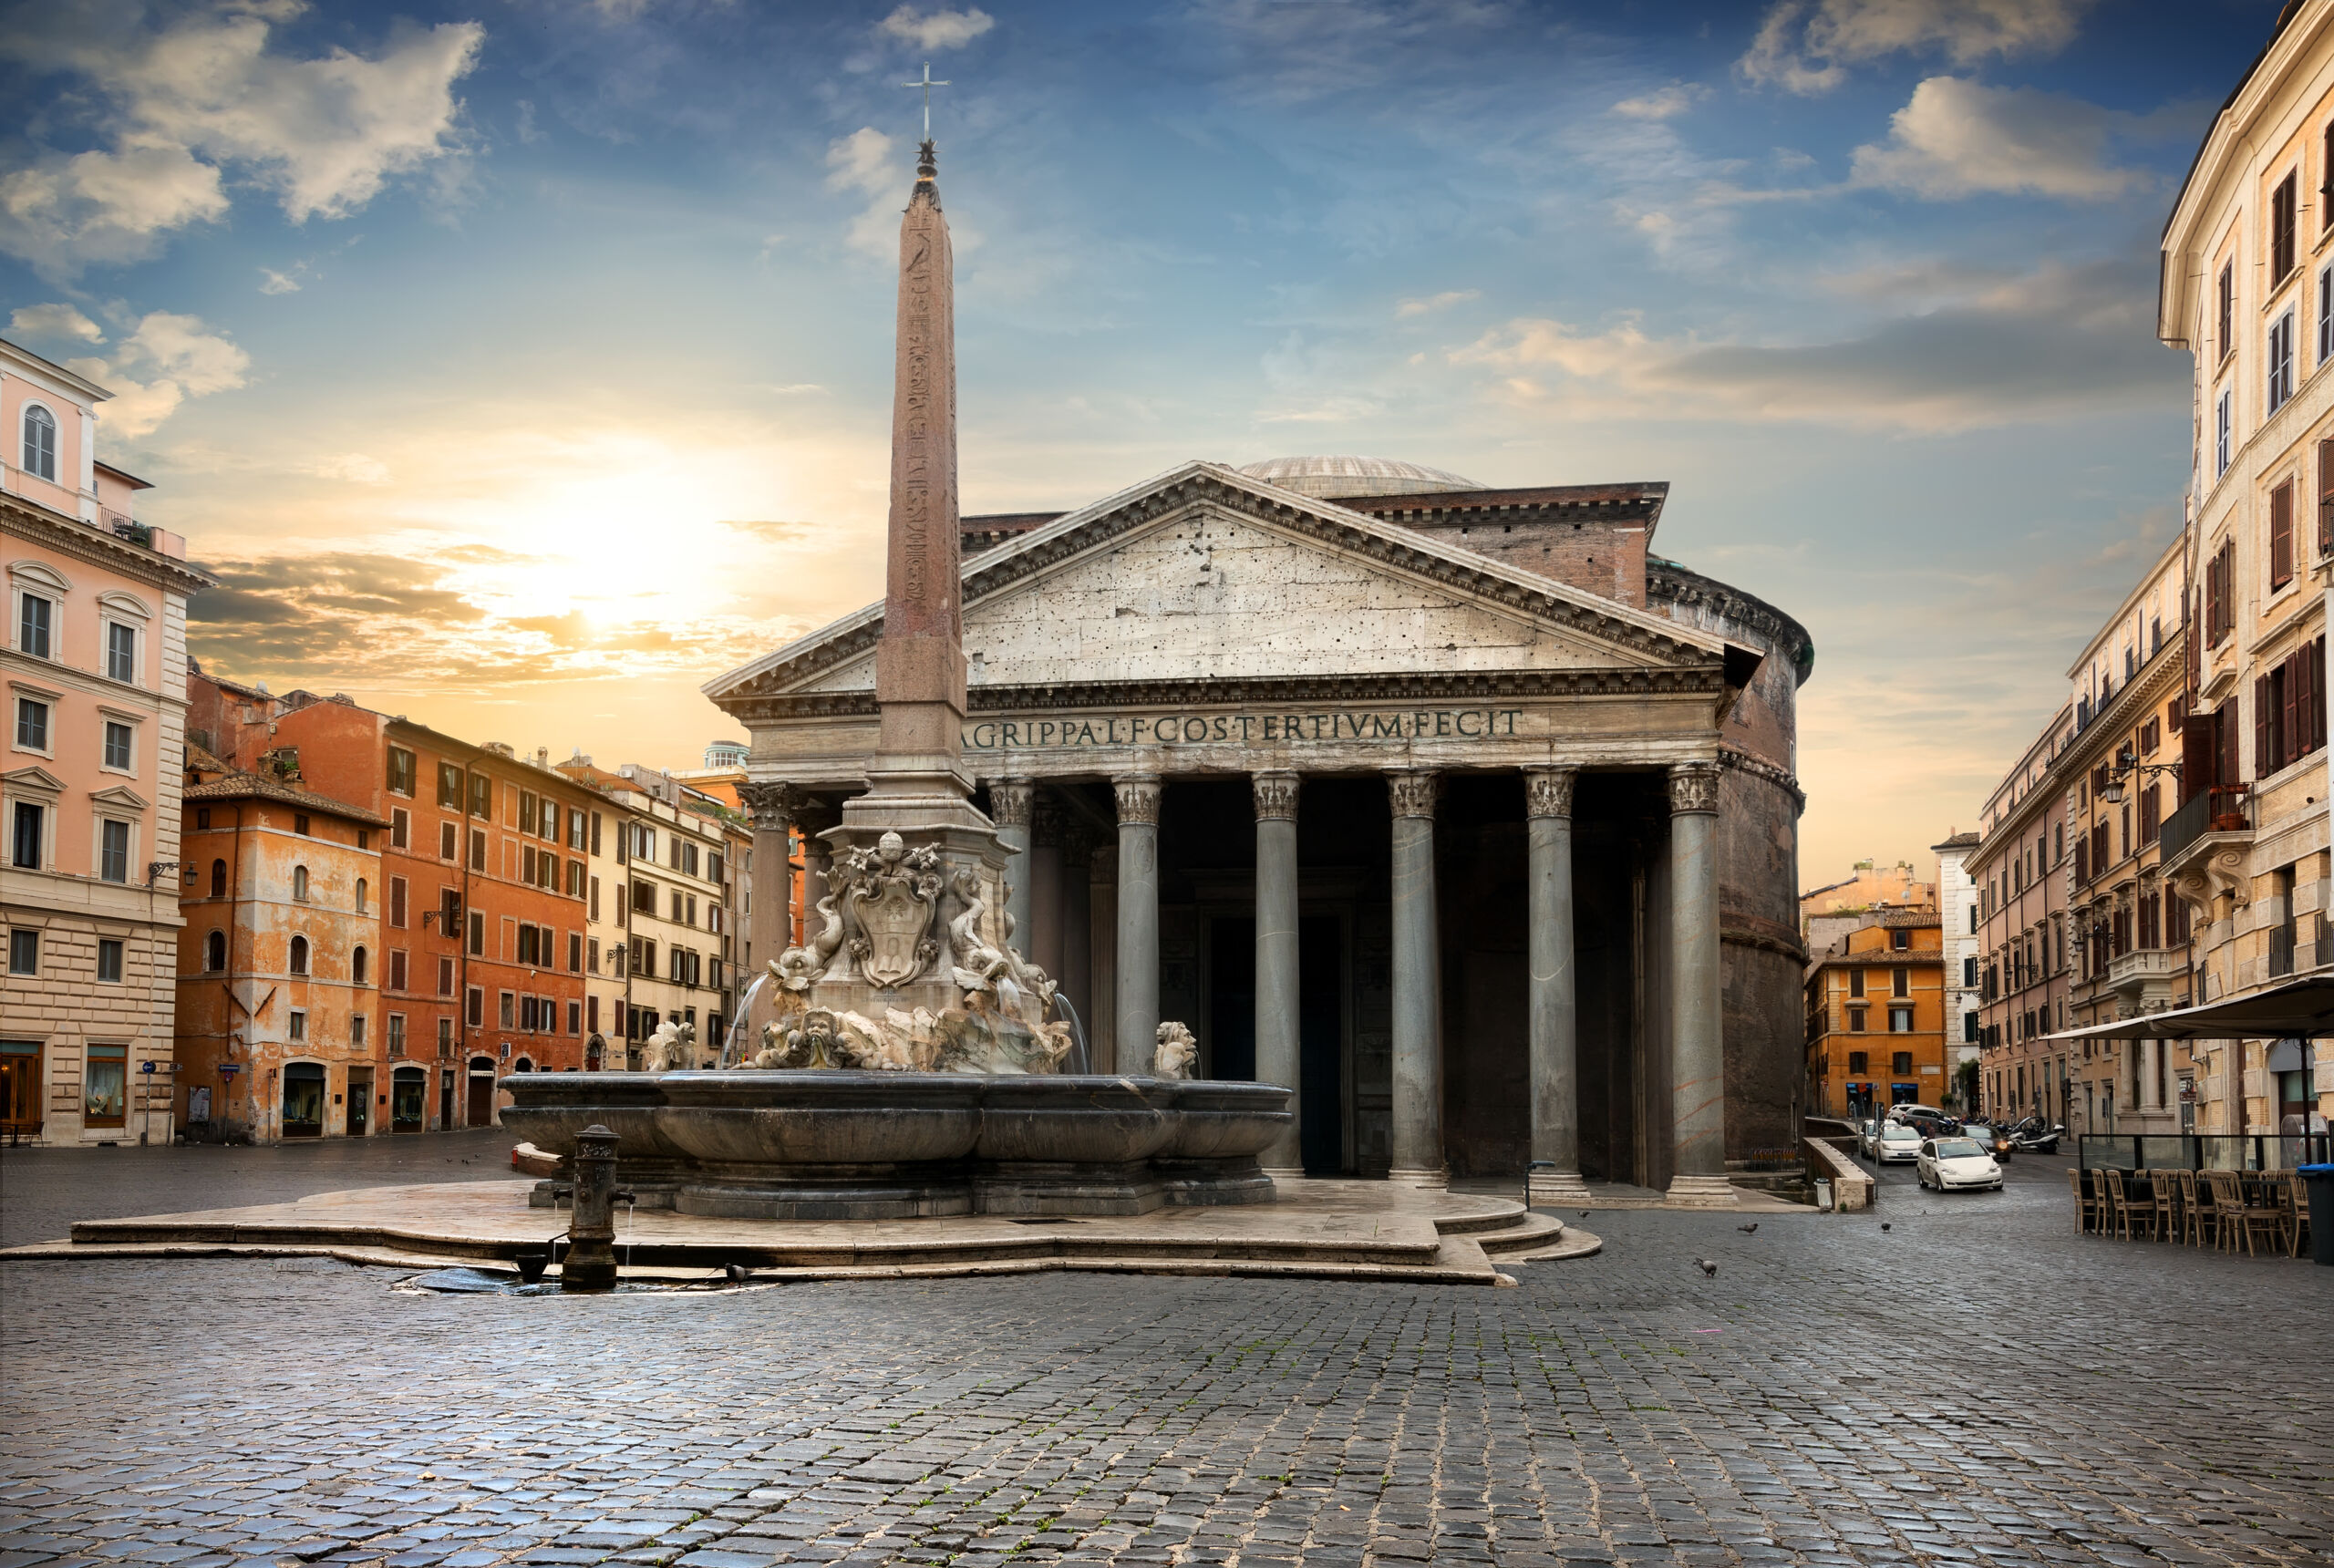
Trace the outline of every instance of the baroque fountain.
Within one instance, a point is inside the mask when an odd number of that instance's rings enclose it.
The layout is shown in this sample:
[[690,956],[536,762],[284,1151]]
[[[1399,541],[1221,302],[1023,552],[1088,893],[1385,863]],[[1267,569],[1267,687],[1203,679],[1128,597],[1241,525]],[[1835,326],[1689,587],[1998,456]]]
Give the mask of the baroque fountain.
[[[597,1124],[616,1135],[620,1181],[640,1207],[730,1218],[862,1220],[982,1213],[1035,1216],[1141,1213],[1163,1205],[1269,1202],[1275,1189],[1256,1161],[1291,1122],[1288,1088],[1265,1083],[1191,1080],[1194,1050],[1181,1024],[1162,1025],[1150,1073],[1105,1076],[1064,1071],[1076,1045],[1051,980],[1017,950],[1006,903],[1008,855],[961,768],[966,672],[961,641],[951,257],[929,140],[903,224],[885,611],[876,662],[881,734],[865,791],[844,803],[842,824],[826,831],[838,871],[808,942],[778,954],[758,984],[780,999],[750,1062],[730,1069],[512,1075],[501,1085],[515,1098],[502,1122],[537,1148],[573,1162],[579,1135]],[[647,1065],[667,1066],[663,1044]]]

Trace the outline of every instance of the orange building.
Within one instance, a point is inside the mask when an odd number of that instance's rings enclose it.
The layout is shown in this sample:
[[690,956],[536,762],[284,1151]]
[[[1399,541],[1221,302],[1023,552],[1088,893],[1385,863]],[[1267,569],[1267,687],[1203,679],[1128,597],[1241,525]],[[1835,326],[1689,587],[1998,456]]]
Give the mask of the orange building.
[[578,1070],[587,1066],[584,979],[589,860],[611,813],[605,800],[552,769],[543,757],[523,761],[506,745],[474,746],[399,717],[299,690],[278,697],[197,673],[190,681],[190,727],[246,766],[261,762],[312,790],[383,819],[379,1066],[389,1080],[393,1131],[489,1124],[497,1117],[494,1080],[508,1071]]
[[1935,913],[1907,913],[1881,915],[1874,923],[1846,934],[1812,963],[1806,976],[1808,1104],[1814,1115],[1841,1115],[1847,1109],[1852,1087],[1870,1087],[1881,1103],[1939,1104],[1947,1090],[1944,957],[1940,919]]
[[367,1134],[386,1119],[387,1087],[374,1070],[378,1007],[375,985],[380,941],[381,817],[314,793],[275,774],[231,770],[208,752],[189,748],[181,846],[190,875],[181,889],[175,1036],[178,1116],[191,1140],[243,1136],[262,1143],[291,1138]]

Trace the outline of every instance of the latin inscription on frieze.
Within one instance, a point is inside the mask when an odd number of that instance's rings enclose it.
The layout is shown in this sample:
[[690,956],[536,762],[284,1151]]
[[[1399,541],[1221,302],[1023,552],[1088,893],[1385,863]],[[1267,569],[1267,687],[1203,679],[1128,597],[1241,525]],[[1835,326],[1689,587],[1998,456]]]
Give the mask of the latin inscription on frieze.
[[1387,742],[1503,738],[1516,735],[1521,708],[1461,708],[1352,712],[1334,710],[1193,714],[1162,713],[1038,718],[984,719],[966,724],[963,733],[966,749],[980,751],[1115,747]]

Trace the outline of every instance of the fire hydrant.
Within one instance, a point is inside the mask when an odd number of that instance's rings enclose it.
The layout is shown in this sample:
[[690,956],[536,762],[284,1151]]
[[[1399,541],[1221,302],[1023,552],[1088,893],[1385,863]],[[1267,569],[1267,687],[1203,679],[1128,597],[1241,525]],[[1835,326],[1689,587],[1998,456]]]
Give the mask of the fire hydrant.
[[579,1131],[573,1161],[574,1180],[572,1186],[554,1189],[554,1195],[572,1198],[570,1246],[562,1264],[560,1281],[563,1291],[605,1292],[615,1287],[617,1274],[614,1246],[614,1204],[634,1202],[634,1193],[615,1188],[618,1137],[607,1128],[595,1123]]

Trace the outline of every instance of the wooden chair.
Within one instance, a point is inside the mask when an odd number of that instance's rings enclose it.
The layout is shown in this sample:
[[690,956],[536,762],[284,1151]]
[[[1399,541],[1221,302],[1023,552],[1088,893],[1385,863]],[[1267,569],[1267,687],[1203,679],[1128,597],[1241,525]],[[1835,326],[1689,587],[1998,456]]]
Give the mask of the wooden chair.
[[2211,1188],[2208,1181],[2200,1181],[2198,1172],[2184,1170],[2178,1174],[2184,1225],[2183,1239],[2189,1244],[2201,1247],[2208,1243],[2217,1243],[2216,1222],[2211,1202]]
[[2153,1240],[2156,1238],[2156,1215],[2154,1186],[2147,1171],[2134,1168],[2132,1171],[2121,1173],[2123,1184],[2124,1236],[2127,1240]]
[[2222,1233],[2232,1252],[2240,1244],[2247,1256],[2257,1255],[2257,1237],[2273,1246],[2279,1243],[2280,1225],[2278,1210],[2255,1191],[2249,1191],[2240,1174],[2234,1172],[2215,1172],[2215,1203],[2222,1211]]
[[2271,1179],[2270,1188],[2271,1206],[2277,1214],[2278,1234],[2289,1257],[2298,1257],[2306,1235],[2307,1199],[2299,1176],[2292,1171],[2275,1174]]
[[2097,1230],[2097,1201],[2089,1180],[2089,1172],[2080,1168],[2068,1168],[2067,1173],[2075,1204],[2079,1233],[2089,1233]]
[[2154,1240],[2165,1243],[2176,1242],[2180,1237],[2182,1218],[2178,1205],[2177,1172],[2167,1169],[2150,1171],[2154,1199]]
[[2111,1167],[2100,1167],[2093,1171],[2101,1191],[2101,1222],[2103,1233],[2120,1239],[2129,1239],[2129,1215],[2127,1196],[2122,1172]]

